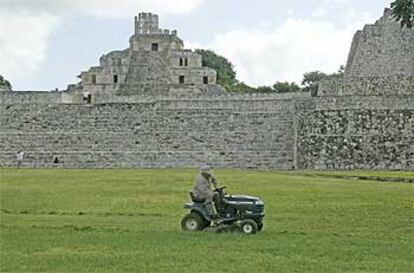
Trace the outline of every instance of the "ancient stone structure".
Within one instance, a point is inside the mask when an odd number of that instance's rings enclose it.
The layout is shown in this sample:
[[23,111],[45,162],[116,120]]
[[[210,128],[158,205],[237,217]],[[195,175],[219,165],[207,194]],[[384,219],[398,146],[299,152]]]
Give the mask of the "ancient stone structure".
[[[101,65],[81,74],[82,80],[79,85],[72,85],[66,92],[1,92],[0,97],[0,161],[7,165],[13,165],[15,151],[19,149],[26,151],[25,166],[32,167],[104,168],[131,167],[195,167],[207,162],[216,167],[279,169],[414,169],[414,135],[413,42],[413,30],[399,28],[386,11],[384,15],[376,24],[366,27],[355,35],[344,78],[336,81],[322,84],[316,98],[307,94],[233,95],[227,94],[215,83],[215,71],[201,67],[200,56],[190,51],[182,50],[182,43],[175,33],[158,29],[158,17],[152,14],[141,14],[136,20],[136,30],[129,49],[110,53],[101,59]],[[93,103],[88,105],[80,100],[81,92],[86,89],[94,93]],[[176,76],[184,76],[184,83],[180,83]],[[206,74],[208,82],[201,81]]]
[[172,31],[160,29],[158,15],[149,13],[141,13],[135,19],[135,33],[130,39],[130,48],[120,51],[114,51],[102,56],[100,60],[100,66],[91,67],[88,71],[80,73],[81,82],[77,89],[89,91],[94,99],[102,94],[157,96],[159,95],[192,96],[196,94],[207,93],[221,94],[225,92],[221,87],[216,85],[216,71],[207,67],[202,67],[202,59],[200,54],[184,49],[183,41],[177,36],[177,30]]
[[369,95],[382,95],[386,96],[395,95],[413,95],[414,57],[414,38],[413,29],[405,28],[401,28],[399,23],[394,20],[391,14],[391,10],[386,9],[383,16],[373,25],[367,25],[361,30],[356,32],[353,39],[343,79],[324,83],[318,91],[318,96]]
[[345,76],[349,78],[354,77],[362,78],[367,77],[386,77],[395,75],[402,76],[410,76],[414,75],[414,37],[412,34],[412,29],[406,28],[401,28],[399,23],[393,19],[390,9],[386,9],[383,16],[373,25],[366,25],[362,31],[357,31],[354,37],[348,59],[345,72]]
[[362,31],[357,31],[354,37],[343,78],[321,84],[318,94],[320,98],[311,110],[306,110],[302,113],[303,121],[299,123],[298,149],[301,153],[300,159],[304,161],[301,167],[308,168],[357,168],[406,169],[414,169],[414,29],[401,28],[399,23],[392,18],[390,9],[386,9],[383,16],[374,25],[366,25]]

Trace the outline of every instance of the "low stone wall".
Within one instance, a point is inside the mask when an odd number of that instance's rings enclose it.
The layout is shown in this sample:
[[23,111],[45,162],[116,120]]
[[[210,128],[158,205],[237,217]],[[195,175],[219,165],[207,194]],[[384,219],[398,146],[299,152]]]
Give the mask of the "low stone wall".
[[61,103],[62,99],[62,93],[60,92],[28,91],[24,92],[25,91],[15,91],[13,92],[4,92],[0,93],[0,104],[12,104],[21,103],[26,104],[47,103]]
[[[289,93],[276,93],[272,94],[266,93],[255,93],[247,94],[225,93],[221,92],[210,94],[189,92],[188,94],[182,94],[181,96],[173,95],[169,96],[163,95],[144,96],[140,95],[130,95],[126,96],[110,94],[100,94],[93,96],[92,100],[94,104],[117,103],[134,103],[168,101],[212,101],[219,102],[259,100],[286,100],[302,98],[309,98],[310,94],[305,92]],[[39,91],[24,91],[0,92],[0,105],[31,104],[83,104],[82,95],[79,90],[74,89],[74,91],[61,91],[57,92]],[[217,88],[222,88],[214,85],[208,87]]]
[[234,101],[238,102],[243,101],[263,101],[286,100],[308,98],[312,97],[309,92],[292,92],[290,93],[249,93],[245,94],[227,93],[216,95],[196,94],[192,93],[187,96],[140,96],[134,95],[130,96],[110,95],[101,95],[96,98],[96,103],[100,104],[109,103],[131,103],[154,102],[190,102],[190,104],[197,104],[197,102],[203,103],[209,101],[215,104],[228,104]]

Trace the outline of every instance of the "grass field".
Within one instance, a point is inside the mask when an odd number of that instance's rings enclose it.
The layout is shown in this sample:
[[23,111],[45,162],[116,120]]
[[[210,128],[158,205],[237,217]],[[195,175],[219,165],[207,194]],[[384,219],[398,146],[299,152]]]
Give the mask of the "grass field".
[[[221,185],[227,185],[229,192],[260,196],[265,203],[264,231],[252,236],[235,234],[187,233],[180,231],[180,219],[186,212],[181,205],[188,200],[187,193],[197,172],[196,170],[58,170],[0,169],[1,227],[0,248],[2,272],[217,272],[414,272],[414,184],[345,180],[326,177],[306,176],[306,172],[291,172],[287,173],[231,170],[217,170],[215,174]],[[414,172],[369,172],[372,176],[414,177]]]

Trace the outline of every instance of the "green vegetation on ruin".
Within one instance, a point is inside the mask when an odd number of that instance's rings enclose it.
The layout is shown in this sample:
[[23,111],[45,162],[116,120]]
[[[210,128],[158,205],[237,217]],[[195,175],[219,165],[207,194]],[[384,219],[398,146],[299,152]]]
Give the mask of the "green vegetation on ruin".
[[412,0],[395,0],[395,1],[391,3],[391,7],[393,15],[396,20],[400,22],[401,26],[401,27],[405,27],[412,28],[414,23],[414,1]]
[[0,76],[0,91],[10,91],[12,88],[12,86],[8,80],[6,79],[1,75]]
[[234,234],[186,233],[180,230],[179,222],[185,211],[181,205],[188,200],[187,194],[197,170],[108,170],[0,169],[1,228],[0,245],[0,272],[259,272],[413,272],[414,237],[413,222],[414,211],[413,204],[414,185],[409,183],[366,181],[333,178],[323,175],[328,174],[406,177],[414,177],[414,172],[304,172],[245,171],[237,170],[216,170],[216,175],[220,183],[228,186],[230,192],[248,194],[261,197],[266,205],[265,230],[253,237]]

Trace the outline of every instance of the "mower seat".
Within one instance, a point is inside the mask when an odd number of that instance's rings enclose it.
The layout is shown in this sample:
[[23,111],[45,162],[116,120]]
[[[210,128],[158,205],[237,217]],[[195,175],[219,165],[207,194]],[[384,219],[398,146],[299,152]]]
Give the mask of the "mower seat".
[[189,195],[190,195],[192,201],[195,202],[202,203],[206,201],[205,199],[201,199],[195,198],[195,197],[192,191],[189,191]]

